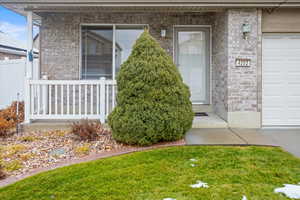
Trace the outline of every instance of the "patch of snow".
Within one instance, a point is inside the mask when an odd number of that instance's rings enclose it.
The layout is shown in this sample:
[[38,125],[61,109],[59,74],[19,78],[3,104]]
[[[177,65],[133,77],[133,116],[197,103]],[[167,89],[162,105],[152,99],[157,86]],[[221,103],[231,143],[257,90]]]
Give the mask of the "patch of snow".
[[169,198],[165,198],[162,200],[175,200],[177,199]]
[[247,200],[247,196],[246,198],[245,194],[242,198],[242,200]]
[[194,158],[191,158],[190,161],[195,162],[199,161],[198,160]]
[[276,193],[282,193],[286,195],[288,197],[294,199],[300,199],[300,182],[299,185],[285,184],[284,183],[284,187],[278,188],[277,188],[273,191]]
[[207,183],[201,181],[197,181],[197,183],[195,184],[190,185],[190,187],[195,188],[208,188],[209,187]]

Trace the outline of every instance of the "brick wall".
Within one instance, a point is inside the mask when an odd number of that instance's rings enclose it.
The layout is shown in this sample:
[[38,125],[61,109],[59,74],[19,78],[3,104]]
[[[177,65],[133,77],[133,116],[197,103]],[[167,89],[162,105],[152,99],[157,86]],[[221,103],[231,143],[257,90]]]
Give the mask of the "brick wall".
[[[41,73],[47,73],[50,79],[79,79],[79,71],[80,27],[80,23],[87,23],[110,24],[148,24],[150,33],[158,40],[162,47],[166,49],[171,56],[173,55],[173,25],[211,25],[213,20],[213,15],[209,14],[192,14],[160,13],[147,13],[143,14],[139,13],[98,13],[88,14],[84,13],[80,14],[54,14],[40,13],[42,16],[41,39]],[[162,28],[167,29],[167,38],[160,38],[160,32]]]

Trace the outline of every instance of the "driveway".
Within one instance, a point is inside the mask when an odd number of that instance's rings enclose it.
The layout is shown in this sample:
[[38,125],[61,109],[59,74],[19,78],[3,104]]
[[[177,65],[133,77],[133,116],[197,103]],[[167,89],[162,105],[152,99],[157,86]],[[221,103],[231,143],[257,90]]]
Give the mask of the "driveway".
[[186,136],[186,144],[218,145],[267,145],[280,146],[287,151],[300,158],[300,129],[191,129]]

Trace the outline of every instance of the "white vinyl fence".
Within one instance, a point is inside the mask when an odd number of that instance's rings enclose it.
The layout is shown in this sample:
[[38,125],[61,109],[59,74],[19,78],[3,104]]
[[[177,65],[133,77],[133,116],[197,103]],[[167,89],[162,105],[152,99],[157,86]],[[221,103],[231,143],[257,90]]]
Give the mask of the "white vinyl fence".
[[[1,60],[0,63],[0,109],[2,109],[10,105],[12,102],[17,100],[17,93],[21,94],[20,95],[20,100],[24,100],[25,69],[26,63],[26,59],[16,59],[12,60]],[[38,60],[35,60],[34,63],[33,76],[34,79],[38,79],[39,74],[38,69]]]

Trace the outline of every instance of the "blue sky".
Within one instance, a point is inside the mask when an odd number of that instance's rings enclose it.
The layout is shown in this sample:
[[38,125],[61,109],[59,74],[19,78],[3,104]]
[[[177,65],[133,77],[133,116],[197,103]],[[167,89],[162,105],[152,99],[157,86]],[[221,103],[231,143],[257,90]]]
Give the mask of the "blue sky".
[[[20,42],[26,43],[26,37],[27,33],[26,26],[26,18],[2,6],[0,6],[0,30],[8,34],[12,37],[16,39],[22,41]],[[36,28],[34,32],[37,32]]]

